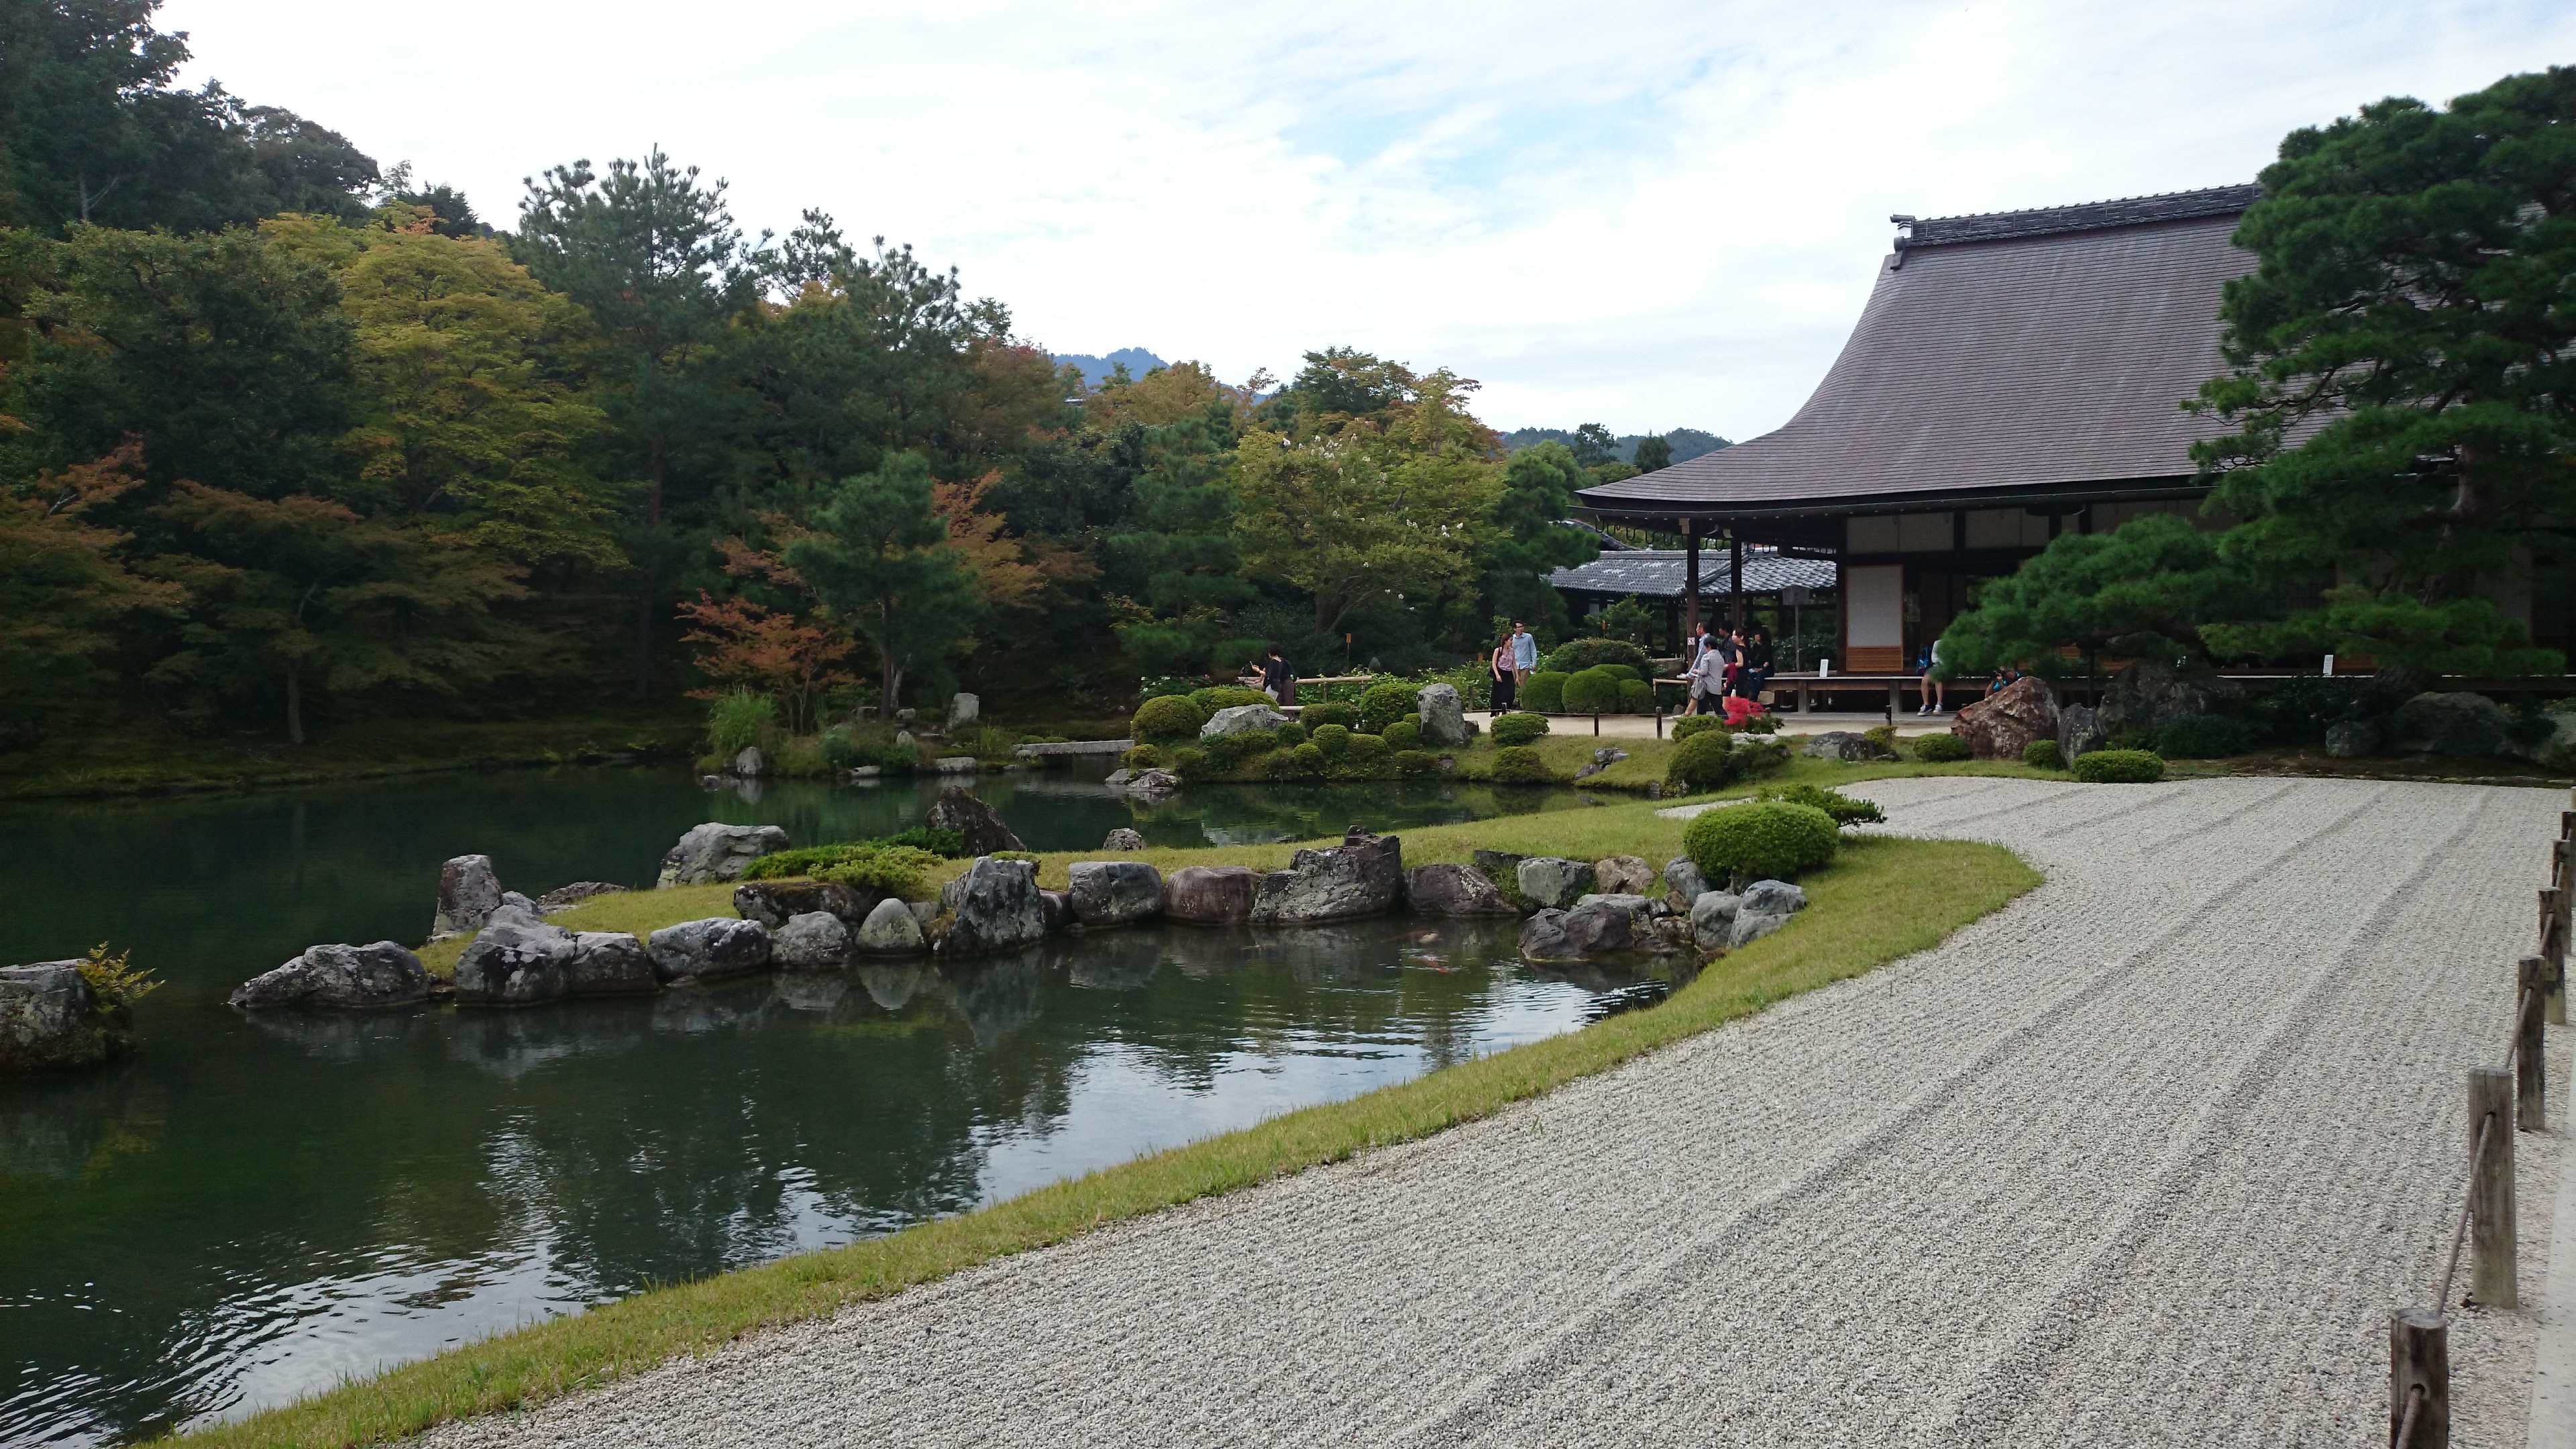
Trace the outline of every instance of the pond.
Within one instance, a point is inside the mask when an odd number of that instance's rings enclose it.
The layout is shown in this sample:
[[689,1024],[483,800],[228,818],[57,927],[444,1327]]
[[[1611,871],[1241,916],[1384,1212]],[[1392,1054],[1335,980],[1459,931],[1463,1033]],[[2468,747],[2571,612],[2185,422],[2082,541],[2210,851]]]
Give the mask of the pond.
[[[491,854],[506,885],[534,893],[581,878],[647,884],[662,848],[698,820],[782,824],[799,843],[889,833],[922,818],[932,787],[790,785],[707,794],[686,777],[648,770],[573,769],[455,776],[264,795],[0,808],[17,872],[0,882],[0,962],[60,958],[107,939],[169,982],[139,1010],[137,1057],[101,1073],[0,1088],[0,1443],[114,1443],[241,1413],[497,1330],[672,1281],[861,1238],[1571,1027],[1654,993],[1657,983],[1546,972],[1516,961],[1511,923],[1437,927],[1397,918],[1281,934],[1155,927],[1056,939],[1020,955],[935,969],[905,965],[543,1008],[244,1017],[221,1004],[232,986],[318,940],[416,940],[426,932],[438,862],[469,850]],[[1088,847],[1122,824],[1169,846],[1311,838],[1358,823],[1383,830],[1585,804],[1576,794],[1384,783],[1344,790],[1197,789],[1161,806],[1134,805],[1085,775],[988,776],[974,785],[1036,849]]]

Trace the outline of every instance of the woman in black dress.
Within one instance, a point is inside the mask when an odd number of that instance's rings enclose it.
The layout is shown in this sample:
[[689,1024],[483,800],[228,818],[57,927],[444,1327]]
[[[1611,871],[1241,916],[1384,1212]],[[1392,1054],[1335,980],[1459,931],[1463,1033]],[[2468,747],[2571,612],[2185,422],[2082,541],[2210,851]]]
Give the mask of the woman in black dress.
[[1517,677],[1513,657],[1513,643],[1507,634],[1489,655],[1489,670],[1492,680],[1489,697],[1489,718],[1514,709],[1516,705]]

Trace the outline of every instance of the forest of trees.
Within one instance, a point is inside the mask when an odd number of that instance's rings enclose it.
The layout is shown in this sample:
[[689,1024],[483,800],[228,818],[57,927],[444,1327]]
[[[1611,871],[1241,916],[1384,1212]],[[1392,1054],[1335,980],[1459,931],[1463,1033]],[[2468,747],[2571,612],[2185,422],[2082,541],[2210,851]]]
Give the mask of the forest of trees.
[[1592,557],[1588,535],[1558,526],[1576,488],[1605,473],[1557,443],[1511,451],[1471,411],[1475,382],[1337,346],[1310,352],[1293,378],[1225,382],[1194,362],[1092,386],[1014,330],[1010,312],[904,246],[856,242],[819,210],[782,236],[745,234],[716,182],[666,156],[558,165],[531,180],[508,227],[292,113],[174,84],[186,38],[153,29],[154,0],[0,0],[0,741],[23,742],[111,709],[194,730],[260,728],[297,740],[333,720],[424,710],[491,719],[745,685],[795,708],[936,697],[952,682],[1003,681],[1115,705],[1139,676],[1231,666],[1274,638],[1296,658],[1417,667],[1476,648],[1502,614],[1565,627],[1543,570]]

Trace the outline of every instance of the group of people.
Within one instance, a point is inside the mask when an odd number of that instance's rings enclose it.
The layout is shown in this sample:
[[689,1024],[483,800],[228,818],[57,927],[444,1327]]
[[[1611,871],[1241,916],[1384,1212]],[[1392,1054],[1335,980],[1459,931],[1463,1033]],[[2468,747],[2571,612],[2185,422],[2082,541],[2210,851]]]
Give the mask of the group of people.
[[1715,632],[1704,622],[1695,625],[1693,637],[1686,642],[1682,663],[1689,690],[1688,714],[1722,712],[1722,700],[1730,695],[1757,701],[1773,670],[1774,654],[1768,629],[1760,624]]

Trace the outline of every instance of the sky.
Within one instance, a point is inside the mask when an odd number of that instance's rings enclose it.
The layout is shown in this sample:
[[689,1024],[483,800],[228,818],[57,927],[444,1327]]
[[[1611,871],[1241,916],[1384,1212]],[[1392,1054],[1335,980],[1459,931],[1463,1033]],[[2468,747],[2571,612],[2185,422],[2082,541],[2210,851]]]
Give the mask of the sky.
[[2400,93],[2439,103],[2515,72],[2576,62],[2576,5],[2557,0],[2435,4],[2398,0],[1991,0],[1987,3],[1384,4],[869,5],[802,0],[445,0],[430,8],[313,0],[168,0],[159,24],[192,35],[188,75],[337,128],[384,164],[463,189],[487,221],[511,225],[526,178],[558,163],[665,152],[728,182],[731,211],[747,231],[788,230],[809,206],[830,212],[853,237],[884,235],[1011,307],[1018,335],[1061,353],[1132,347],[1205,362],[1226,380],[1293,373],[1305,351],[1342,344],[1481,381],[1480,416],[1500,428],[1603,422],[1620,434],[1693,426],[1741,440],[1780,425],[1821,377],[1858,314],[1892,234],[1890,213],[1944,217],[2250,181],[2289,131]]

